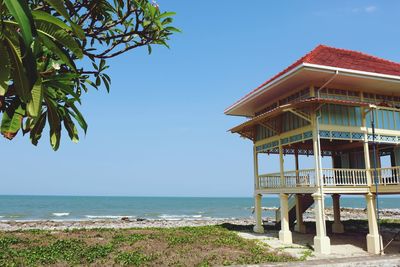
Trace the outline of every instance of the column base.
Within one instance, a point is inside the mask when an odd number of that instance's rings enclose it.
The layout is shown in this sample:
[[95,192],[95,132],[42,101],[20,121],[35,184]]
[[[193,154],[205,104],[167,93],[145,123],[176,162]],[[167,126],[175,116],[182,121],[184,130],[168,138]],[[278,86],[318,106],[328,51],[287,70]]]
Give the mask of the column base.
[[382,242],[382,237],[379,235],[374,235],[368,234],[366,238],[367,242],[367,251],[372,254],[380,254],[380,247],[381,245],[383,249]]
[[329,237],[325,236],[321,237],[315,236],[314,239],[314,251],[319,254],[330,254],[331,252],[331,248],[330,241]]
[[253,227],[253,231],[256,233],[263,234],[264,232],[264,227],[261,225],[256,225]]
[[307,232],[306,229],[306,225],[304,224],[300,224],[296,223],[294,227],[294,231],[301,233],[305,233]]
[[292,244],[292,235],[291,231],[286,231],[283,230],[279,231],[279,240],[286,244]]
[[344,226],[341,222],[335,223],[335,221],[332,225],[332,233],[344,233]]

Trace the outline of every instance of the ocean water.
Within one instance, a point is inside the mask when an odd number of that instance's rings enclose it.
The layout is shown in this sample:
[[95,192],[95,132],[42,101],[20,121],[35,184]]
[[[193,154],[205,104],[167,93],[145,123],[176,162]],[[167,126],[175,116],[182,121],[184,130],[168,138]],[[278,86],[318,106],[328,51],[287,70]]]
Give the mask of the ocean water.
[[[186,197],[125,197],[59,196],[0,196],[0,220],[14,220],[18,221],[31,220],[84,220],[107,219],[118,219],[122,217],[155,219],[178,220],[192,220],[222,218],[252,218],[253,198],[208,198]],[[365,208],[365,201],[363,197],[348,197],[346,196],[341,198],[341,207]],[[393,209],[400,209],[400,198],[390,197],[380,197],[379,202],[380,208]],[[263,197],[263,207],[279,207],[279,197]],[[327,207],[331,206],[331,198],[327,197],[325,202]],[[273,216],[273,212],[267,212],[266,216]]]

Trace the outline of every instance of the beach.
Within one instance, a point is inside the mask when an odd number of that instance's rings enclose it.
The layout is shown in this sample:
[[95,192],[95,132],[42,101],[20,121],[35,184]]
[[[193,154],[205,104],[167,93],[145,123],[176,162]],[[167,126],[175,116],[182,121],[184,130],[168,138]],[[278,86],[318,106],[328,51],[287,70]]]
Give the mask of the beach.
[[[169,219],[160,219],[108,216],[107,219],[89,218],[82,220],[61,219],[51,220],[0,220],[0,245],[4,248],[3,264],[14,264],[43,265],[61,263],[69,265],[116,265],[140,265],[157,266],[161,265],[204,266],[232,264],[232,265],[311,260],[322,260],[321,264],[327,263],[331,258],[368,257],[365,246],[365,237],[368,232],[366,210],[362,208],[341,208],[341,216],[345,229],[343,234],[334,234],[330,232],[333,216],[332,208],[326,208],[327,228],[332,244],[332,252],[329,256],[315,253],[311,244],[315,233],[314,212],[312,206],[304,214],[307,234],[293,232],[293,244],[289,246],[278,239],[280,224],[275,224],[275,216],[264,216],[263,221],[265,230],[265,234],[257,234],[253,232],[254,221],[253,217],[243,218],[203,218],[199,216],[163,216]],[[380,213],[382,238],[386,245],[400,229],[400,209],[382,209]],[[400,241],[396,238],[385,251],[389,255],[395,255],[400,245]],[[272,207],[264,207],[264,214],[272,215],[277,208]],[[192,251],[198,251],[194,257]]]
[[[121,229],[128,228],[162,228],[181,227],[204,226],[227,224],[246,226],[250,226],[254,224],[253,218],[235,218],[231,219],[217,218],[185,218],[155,219],[122,217],[120,218],[98,219],[74,220],[64,220],[60,219],[56,220],[4,220],[0,221],[0,231],[32,230],[30,229],[53,230],[79,229],[112,228]],[[342,221],[355,220],[367,220],[366,210],[361,208],[346,208],[341,208],[341,217]],[[385,220],[400,220],[400,209],[382,209],[380,212],[380,219]],[[304,214],[304,221],[309,222],[314,221],[314,212],[313,208],[309,208]],[[267,216],[262,218],[265,225],[275,225],[275,218],[272,216]],[[326,220],[333,221],[333,212],[332,208],[325,208]],[[272,208],[263,208],[268,212]]]

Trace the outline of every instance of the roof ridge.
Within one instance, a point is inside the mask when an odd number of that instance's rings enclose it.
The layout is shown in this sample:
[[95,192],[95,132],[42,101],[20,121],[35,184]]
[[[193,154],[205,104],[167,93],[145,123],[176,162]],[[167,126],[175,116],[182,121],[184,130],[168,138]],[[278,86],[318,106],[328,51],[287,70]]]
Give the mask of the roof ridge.
[[397,62],[383,58],[369,54],[360,51],[348,49],[343,48],[339,48],[326,45],[321,44],[316,47],[317,48],[322,47],[339,51],[355,53],[371,58],[376,59],[381,61],[390,63],[395,64],[400,66],[400,62]]
[[325,45],[320,44],[314,48],[290,65],[270,78],[254,89],[238,100],[227,108],[224,110],[226,111],[246,97],[256,92],[260,89],[267,84],[272,81],[301,64],[305,62],[305,59],[311,56],[317,49],[321,49]]
[[279,78],[295,70],[300,66],[307,63],[324,66],[370,72],[380,74],[394,75],[400,77],[400,62],[397,62],[358,51],[354,50],[339,48],[334,47],[322,44],[320,44],[290,65],[267,80],[259,86],[254,89],[227,108],[225,109],[225,113],[233,107],[250,96],[261,90],[264,87],[271,84]]

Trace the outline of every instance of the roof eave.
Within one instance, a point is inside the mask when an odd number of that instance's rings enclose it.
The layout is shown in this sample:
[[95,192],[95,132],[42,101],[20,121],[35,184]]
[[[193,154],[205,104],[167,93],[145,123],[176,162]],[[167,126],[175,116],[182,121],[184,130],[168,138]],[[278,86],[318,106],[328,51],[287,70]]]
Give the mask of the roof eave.
[[393,75],[383,74],[372,72],[362,71],[342,68],[308,63],[302,63],[298,65],[298,66],[279,77],[266,84],[258,90],[246,96],[225,110],[224,114],[228,115],[237,116],[242,116],[234,113],[235,108],[236,109],[260,95],[289,78],[301,69],[304,68],[311,70],[317,71],[330,72],[334,73],[338,72],[339,75],[343,75],[357,77],[366,78],[389,81],[400,83],[400,76]]
[[384,74],[372,72],[362,71],[350,69],[336,67],[321,65],[309,63],[303,63],[302,66],[308,69],[310,69],[318,71],[323,71],[335,73],[338,72],[339,75],[344,75],[356,77],[367,78],[372,78],[378,80],[383,80],[387,81],[388,80],[396,82],[400,82],[400,76],[394,75]]
[[244,97],[226,109],[225,108],[224,114],[229,115],[237,115],[235,114],[231,114],[234,109],[251,100],[263,93],[272,87],[277,85],[284,81],[294,74],[295,73],[302,68],[304,63],[301,63],[296,67],[284,74],[271,81],[252,93]]

